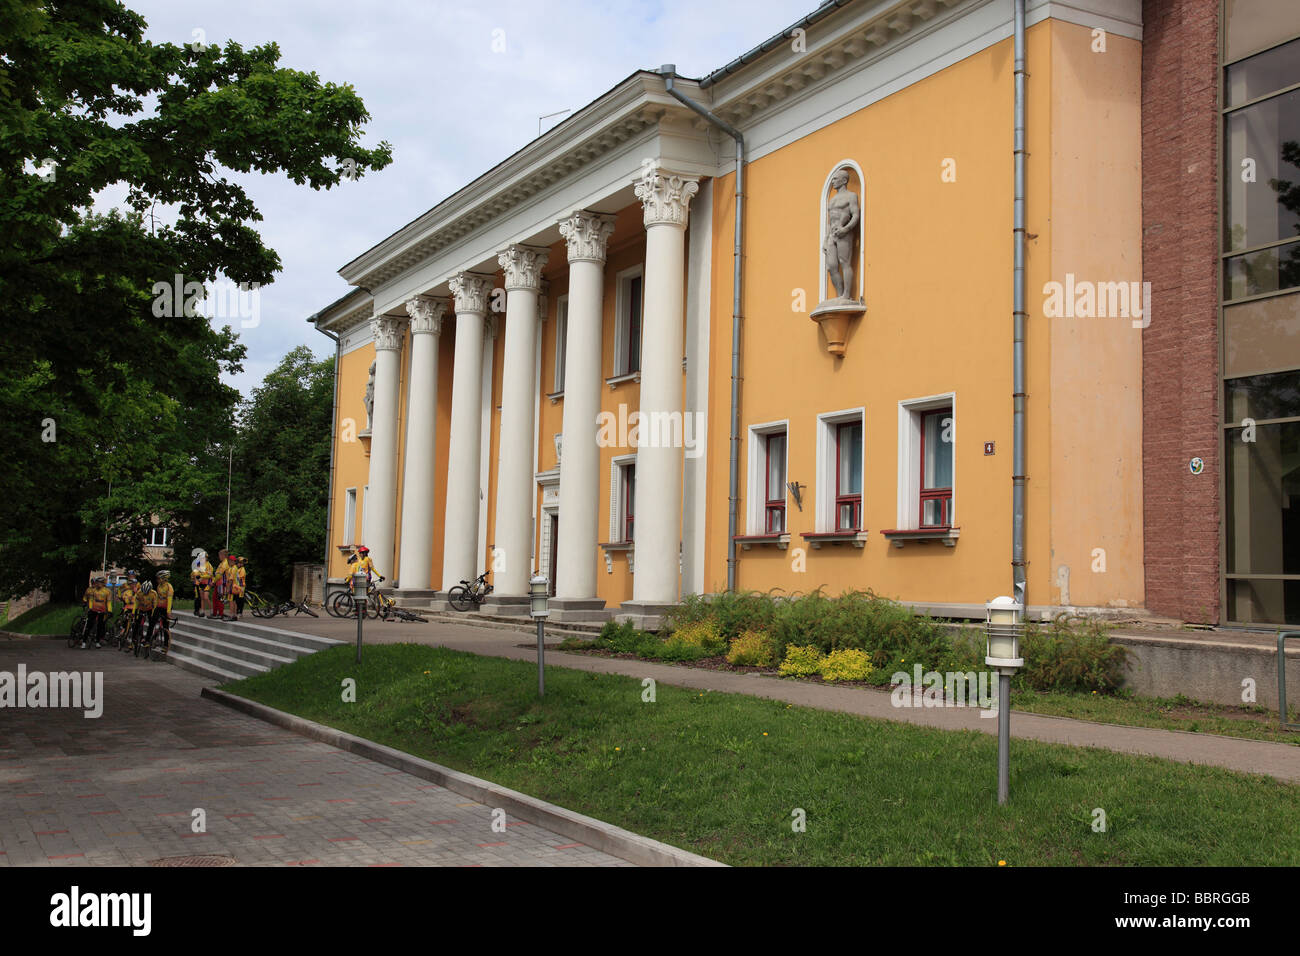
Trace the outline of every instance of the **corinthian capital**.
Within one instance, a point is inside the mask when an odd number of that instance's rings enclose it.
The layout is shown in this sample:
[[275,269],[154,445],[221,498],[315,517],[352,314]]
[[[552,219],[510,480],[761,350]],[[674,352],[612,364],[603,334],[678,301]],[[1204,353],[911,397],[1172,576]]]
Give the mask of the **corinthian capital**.
[[417,295],[406,302],[406,308],[411,320],[411,330],[413,335],[423,333],[440,334],[442,321],[447,309],[447,300],[424,295]]
[[491,278],[468,272],[459,272],[453,276],[449,282],[449,286],[454,298],[456,312],[486,314],[488,305],[488,298],[491,292]]
[[381,315],[373,318],[370,325],[376,351],[389,350],[399,350],[401,346],[403,329],[406,324],[406,320],[400,317]]
[[635,195],[643,202],[645,226],[660,224],[686,225],[690,201],[699,189],[698,179],[684,177],[667,172],[656,166],[647,164],[635,185]]
[[505,288],[507,292],[516,289],[537,291],[541,280],[541,272],[549,259],[549,250],[513,244],[498,255],[498,261],[505,274]]
[[614,217],[585,211],[578,211],[559,222],[559,231],[567,243],[567,257],[569,262],[582,261],[590,261],[602,264],[605,263],[607,243],[615,228]]

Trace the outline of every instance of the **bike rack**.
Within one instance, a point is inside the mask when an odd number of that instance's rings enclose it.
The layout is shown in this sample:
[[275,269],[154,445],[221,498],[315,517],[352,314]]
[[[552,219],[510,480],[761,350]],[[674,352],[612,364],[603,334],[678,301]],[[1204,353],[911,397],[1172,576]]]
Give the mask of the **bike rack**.
[[1289,730],[1300,730],[1300,722],[1289,722],[1286,697],[1285,656],[1285,640],[1295,638],[1300,638],[1300,631],[1283,631],[1278,634],[1278,650],[1277,667],[1279,687],[1279,716],[1282,727]]

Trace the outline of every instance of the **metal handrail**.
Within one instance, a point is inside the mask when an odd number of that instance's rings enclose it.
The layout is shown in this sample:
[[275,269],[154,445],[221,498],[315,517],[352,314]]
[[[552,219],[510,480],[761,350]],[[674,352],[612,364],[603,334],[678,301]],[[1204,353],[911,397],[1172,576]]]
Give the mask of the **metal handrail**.
[[1289,638],[1300,638],[1300,631],[1281,631],[1278,635],[1278,655],[1277,666],[1279,690],[1279,718],[1283,729],[1300,730],[1300,722],[1289,722],[1286,697],[1285,658],[1285,641]]

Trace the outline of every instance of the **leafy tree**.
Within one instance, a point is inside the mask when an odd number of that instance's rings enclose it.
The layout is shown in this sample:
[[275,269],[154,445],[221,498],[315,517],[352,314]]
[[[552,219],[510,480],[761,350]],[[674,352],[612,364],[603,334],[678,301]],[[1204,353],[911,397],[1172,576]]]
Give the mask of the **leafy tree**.
[[288,354],[240,408],[238,436],[235,443],[231,514],[231,550],[249,559],[250,588],[264,588],[287,598],[293,562],[321,562],[325,539],[335,358],[316,361],[307,346],[299,346]]
[[[8,386],[0,392],[0,442],[11,458],[0,474],[0,576],[11,593],[50,586],[59,598],[78,595],[87,568],[99,566],[105,528],[110,530],[109,561],[138,557],[142,530],[153,514],[205,534],[224,511],[226,453],[234,432],[235,391],[220,383],[220,373],[239,371],[244,349],[229,328],[217,330],[193,311],[160,308],[155,283],[214,281],[219,275],[240,283],[270,283],[281,264],[254,227],[262,215],[229,172],[283,173],[297,183],[324,190],[390,163],[389,145],[366,149],[358,143],[368,115],[351,86],[322,82],[317,75],[280,67],[278,46],[193,46],[145,41],[145,20],[116,0],[0,0],[0,317],[7,331],[0,344]],[[90,212],[97,193],[125,184],[128,208],[101,216]]]

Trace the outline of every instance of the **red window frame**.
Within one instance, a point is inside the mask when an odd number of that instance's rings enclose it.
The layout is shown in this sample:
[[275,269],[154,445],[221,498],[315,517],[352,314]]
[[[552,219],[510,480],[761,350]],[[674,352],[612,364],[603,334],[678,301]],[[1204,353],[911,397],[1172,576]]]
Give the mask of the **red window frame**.
[[622,466],[623,522],[623,541],[629,543],[634,542],[634,517],[635,463]]
[[[841,458],[843,446],[843,435],[845,427],[863,429],[861,420],[838,423],[836,427],[835,498],[835,531],[860,531],[862,526],[861,511],[862,492],[852,493],[841,493],[840,478],[842,472]],[[849,526],[840,521],[844,506],[851,506],[852,521]]]
[[[779,489],[772,489],[771,484],[773,441],[779,439],[781,457],[785,459],[787,450],[786,431],[768,433],[766,437],[764,458],[765,506],[765,517],[764,526],[766,534],[781,534],[786,532],[786,489],[784,481]],[[783,461],[782,475],[786,469]]]
[[[919,480],[919,499],[918,526],[922,528],[931,528],[946,529],[951,527],[952,513],[952,486],[927,489],[925,472],[926,422],[930,417],[945,416],[952,419],[952,407],[948,407],[921,413]],[[936,523],[927,523],[925,519],[926,503],[934,500],[938,505],[940,521]]]

